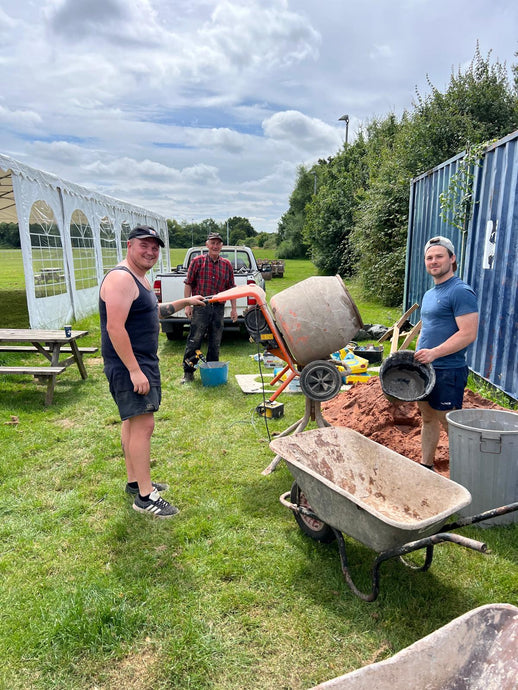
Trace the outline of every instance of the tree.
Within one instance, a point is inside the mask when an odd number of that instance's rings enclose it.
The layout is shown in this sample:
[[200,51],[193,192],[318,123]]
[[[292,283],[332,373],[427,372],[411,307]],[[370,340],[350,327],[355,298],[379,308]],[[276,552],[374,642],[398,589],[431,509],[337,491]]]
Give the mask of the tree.
[[367,167],[361,164],[365,154],[365,144],[361,132],[355,144],[347,147],[335,157],[324,161],[319,161],[319,165],[313,173],[318,181],[317,191],[307,208],[306,218],[303,230],[304,239],[311,247],[311,258],[322,274],[334,274],[339,272],[344,276],[350,276],[354,270],[355,252],[349,241],[359,197],[367,181]]
[[314,176],[303,166],[299,166],[295,188],[290,197],[289,210],[282,216],[278,226],[278,235],[279,242],[277,252],[279,258],[304,258],[307,254],[309,244],[304,240],[303,231],[306,215],[306,206],[311,200],[314,190]]
[[167,219],[169,242],[170,247],[175,248],[186,248],[191,246],[191,235],[186,231],[185,226],[182,225],[175,220]]
[[170,246],[186,248],[199,245],[204,245],[208,235],[211,232],[219,232],[225,240],[221,224],[218,224],[214,219],[209,218],[197,223],[193,221],[189,223],[183,220],[180,224],[177,220],[167,219]]
[[509,85],[505,68],[497,62],[493,65],[481,56],[477,45],[475,55],[469,67],[463,72],[452,74],[447,90],[444,94],[430,84],[431,93],[423,98],[418,93],[413,112],[405,113],[399,122],[392,116],[368,126],[367,154],[369,178],[363,201],[359,207],[356,224],[352,236],[359,253],[358,271],[366,296],[376,296],[388,305],[398,305],[402,301],[405,262],[410,180],[475,144],[506,135],[518,127],[516,84],[514,90]]
[[243,244],[247,238],[256,236],[257,234],[255,230],[248,219],[241,217],[233,217],[228,219],[227,223],[230,231],[230,244],[234,245]]
[[14,223],[0,223],[0,245],[17,248],[20,248],[21,244],[20,239],[18,224]]
[[403,293],[410,180],[463,151],[489,140],[504,136],[518,128],[518,66],[513,66],[514,83],[510,85],[505,66],[482,57],[477,44],[473,60],[467,69],[452,73],[447,89],[443,94],[429,82],[430,92],[424,96],[416,92],[416,102],[399,119],[392,113],[383,118],[374,119],[365,125],[354,144],[345,147],[334,156],[320,161],[309,170],[300,166],[288,209],[281,219],[278,228],[278,256],[286,258],[302,257],[308,254],[322,273],[338,272],[345,276],[356,270],[367,296],[373,296],[392,306],[401,304]]

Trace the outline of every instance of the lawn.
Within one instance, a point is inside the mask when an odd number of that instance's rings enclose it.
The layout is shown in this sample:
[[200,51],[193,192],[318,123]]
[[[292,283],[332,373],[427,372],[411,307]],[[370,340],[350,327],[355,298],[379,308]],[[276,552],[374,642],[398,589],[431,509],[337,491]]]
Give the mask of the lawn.
[[[257,373],[255,346],[238,336],[224,337],[221,356],[230,363],[229,383],[221,387],[180,386],[183,342],[170,342],[161,334],[159,351],[163,381],[163,399],[152,443],[153,478],[170,483],[169,497],[182,511],[174,520],[160,521],[135,513],[123,490],[125,479],[119,439],[120,423],[97,356],[86,357],[89,378],[83,382],[71,368],[58,378],[53,406],[43,408],[43,388],[29,379],[1,378],[0,414],[1,552],[0,688],[84,690],[152,687],[156,689],[278,689],[301,690],[371,662],[386,658],[474,607],[495,602],[518,604],[518,527],[462,528],[461,534],[486,541],[492,553],[486,556],[448,543],[438,546],[429,572],[412,572],[394,559],[381,567],[381,592],[377,602],[366,604],[352,594],[343,581],[336,543],[322,544],[307,538],[278,499],[293,482],[284,462],[269,477],[260,474],[273,458],[267,440],[303,416],[303,396],[284,394],[285,417],[266,420],[254,412],[262,396],[242,394],[234,376],[239,373]],[[368,589],[373,552],[347,537],[349,560],[360,586]],[[285,277],[267,282],[268,295],[315,273],[310,262],[286,262]],[[356,301],[366,322],[393,324],[399,312]],[[75,325],[90,331],[83,345],[99,345],[98,316],[91,316]],[[8,308],[2,292],[2,312]]]

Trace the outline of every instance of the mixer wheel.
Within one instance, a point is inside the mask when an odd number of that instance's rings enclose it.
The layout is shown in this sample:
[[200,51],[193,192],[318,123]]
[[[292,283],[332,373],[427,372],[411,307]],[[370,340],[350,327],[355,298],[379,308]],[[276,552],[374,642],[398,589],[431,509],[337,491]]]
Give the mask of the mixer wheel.
[[300,386],[302,391],[309,399],[321,402],[330,400],[337,395],[340,390],[342,382],[341,375],[334,363],[322,360],[315,360],[305,366],[300,374]]

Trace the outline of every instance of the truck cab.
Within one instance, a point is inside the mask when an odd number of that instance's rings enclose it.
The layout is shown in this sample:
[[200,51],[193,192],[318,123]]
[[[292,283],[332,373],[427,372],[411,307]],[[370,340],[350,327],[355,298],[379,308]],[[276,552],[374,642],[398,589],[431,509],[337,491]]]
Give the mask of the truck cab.
[[[179,265],[170,273],[157,273],[154,283],[154,289],[159,302],[168,302],[183,298],[184,294],[184,281],[191,261],[196,257],[209,252],[205,246],[199,246],[188,249],[183,263]],[[223,246],[220,256],[229,260],[233,266],[236,285],[256,284],[264,290],[265,282],[252,250],[245,246]],[[180,310],[167,319],[160,320],[162,330],[170,340],[183,338],[184,327],[189,325],[190,321],[186,316],[184,310]],[[254,302],[253,298],[239,298],[237,302],[238,320],[236,324],[230,319],[230,302],[225,303],[224,323],[226,328],[244,325],[244,312]]]

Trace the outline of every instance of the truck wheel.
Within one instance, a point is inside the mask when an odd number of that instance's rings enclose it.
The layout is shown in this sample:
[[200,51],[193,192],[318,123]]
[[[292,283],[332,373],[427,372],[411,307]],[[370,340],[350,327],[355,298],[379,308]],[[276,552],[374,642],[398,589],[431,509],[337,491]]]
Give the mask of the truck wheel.
[[[331,527],[322,521],[314,519],[294,511],[294,517],[302,531],[307,535],[313,539],[325,543],[330,543],[335,539],[335,535]],[[290,494],[290,500],[293,504],[307,508],[311,511],[311,507],[308,502],[305,495],[296,482],[293,482]]]
[[171,330],[166,331],[166,336],[168,340],[178,340],[183,339],[183,324],[173,324]]
[[340,373],[335,365],[331,362],[320,360],[315,360],[304,367],[300,375],[300,386],[302,391],[310,400],[319,401],[326,401],[330,400],[337,395],[340,390],[342,382]]

